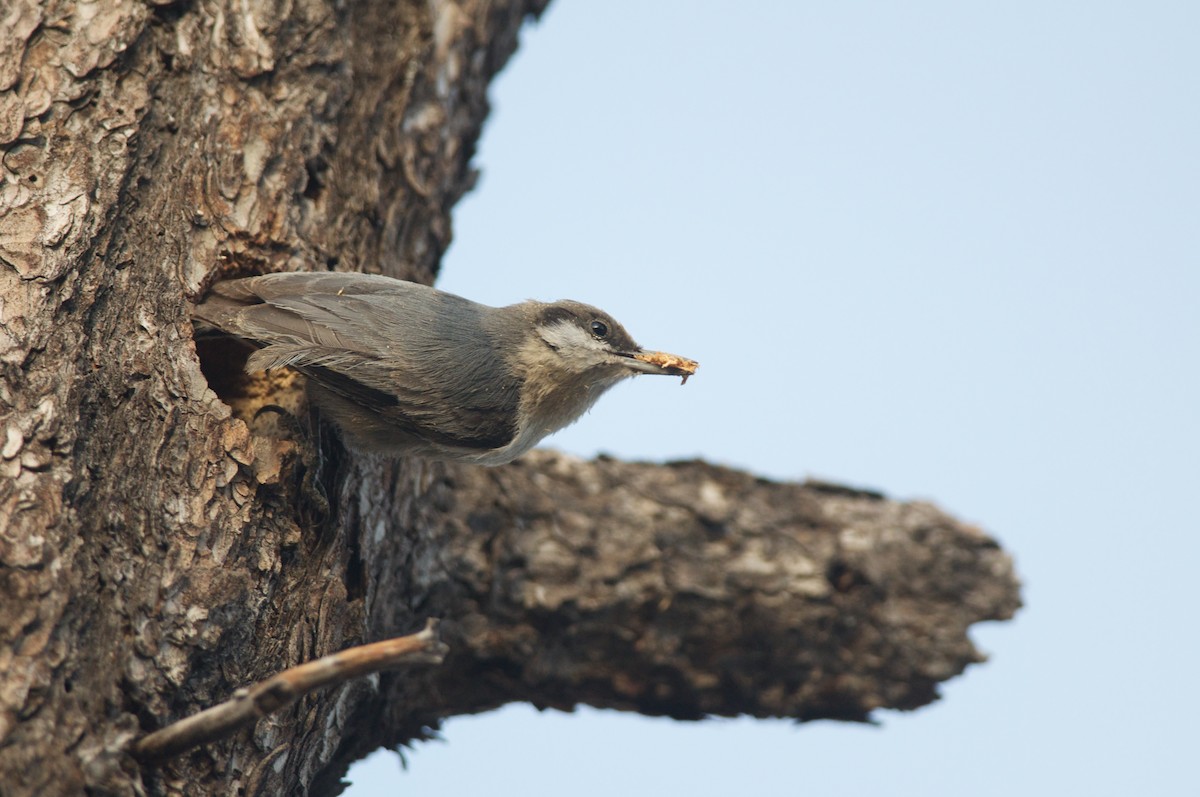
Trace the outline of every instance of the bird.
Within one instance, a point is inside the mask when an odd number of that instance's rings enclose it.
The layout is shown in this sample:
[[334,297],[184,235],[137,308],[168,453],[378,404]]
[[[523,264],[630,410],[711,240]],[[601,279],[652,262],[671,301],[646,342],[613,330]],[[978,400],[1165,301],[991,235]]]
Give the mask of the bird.
[[246,362],[246,371],[289,367],[304,375],[310,403],[334,422],[352,447],[367,451],[493,466],[508,463],[554,432],[574,422],[617,382],[642,373],[691,377],[699,363],[680,356],[642,349],[616,319],[596,307],[570,300],[548,302],[530,301],[494,308],[421,284],[383,276],[357,273],[282,272],[220,281],[193,309],[201,330],[210,328],[245,341],[256,349]]

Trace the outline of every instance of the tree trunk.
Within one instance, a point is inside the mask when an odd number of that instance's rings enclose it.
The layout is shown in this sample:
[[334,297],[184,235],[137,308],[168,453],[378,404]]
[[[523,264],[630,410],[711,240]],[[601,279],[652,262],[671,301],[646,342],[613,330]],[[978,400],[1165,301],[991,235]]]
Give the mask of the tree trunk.
[[[114,0],[85,4],[11,0],[0,28],[0,420],[0,794],[334,794],[348,763],[377,747],[420,738],[442,718],[519,700],[566,708],[581,702],[690,719],[712,714],[862,720],[879,707],[915,708],[936,698],[936,685],[981,658],[965,635],[972,622],[1010,617],[1019,600],[1010,560],[991,539],[934,509],[826,485],[779,485],[699,462],[655,466],[536,453],[498,470],[376,458],[344,451],[334,435],[308,424],[289,375],[243,378],[228,350],[194,346],[188,308],[214,278],[290,269],[359,270],[430,282],[450,238],[450,207],[473,183],[471,155],[487,109],[486,84],[515,48],[519,29],[547,0],[448,0],[144,3]],[[442,618],[445,661],[353,680],[311,695],[227,739],[163,760],[141,760],[130,751],[137,740],[281,670],[353,645],[417,631],[429,617]]]

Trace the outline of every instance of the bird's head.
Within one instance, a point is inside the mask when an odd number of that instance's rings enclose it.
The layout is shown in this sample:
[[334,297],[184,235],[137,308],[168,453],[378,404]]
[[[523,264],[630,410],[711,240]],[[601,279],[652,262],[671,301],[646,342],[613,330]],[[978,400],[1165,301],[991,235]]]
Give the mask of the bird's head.
[[544,355],[555,364],[556,368],[575,377],[608,385],[628,376],[651,374],[681,376],[685,381],[696,370],[697,362],[675,355],[642,349],[618,321],[607,313],[590,305],[567,300],[542,305],[535,317],[535,330],[545,349]]

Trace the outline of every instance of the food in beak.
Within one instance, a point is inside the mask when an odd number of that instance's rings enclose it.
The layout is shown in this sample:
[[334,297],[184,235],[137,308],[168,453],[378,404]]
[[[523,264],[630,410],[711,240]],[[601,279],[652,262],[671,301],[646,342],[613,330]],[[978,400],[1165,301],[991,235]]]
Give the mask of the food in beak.
[[681,384],[685,384],[688,378],[695,373],[699,362],[676,355],[663,352],[639,352],[632,355],[634,359],[656,366],[668,374],[682,376]]

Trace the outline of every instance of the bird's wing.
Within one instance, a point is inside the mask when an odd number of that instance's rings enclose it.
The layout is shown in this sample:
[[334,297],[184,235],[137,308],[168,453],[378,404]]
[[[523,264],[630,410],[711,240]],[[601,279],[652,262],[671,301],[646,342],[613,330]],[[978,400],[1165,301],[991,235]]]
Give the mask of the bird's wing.
[[500,448],[515,437],[520,385],[491,341],[483,335],[479,314],[496,311],[422,285],[369,275],[288,273],[217,283],[211,296],[196,309],[196,317],[259,346],[246,365],[251,370],[290,366],[309,376],[325,390],[412,437],[444,445],[478,449]]

